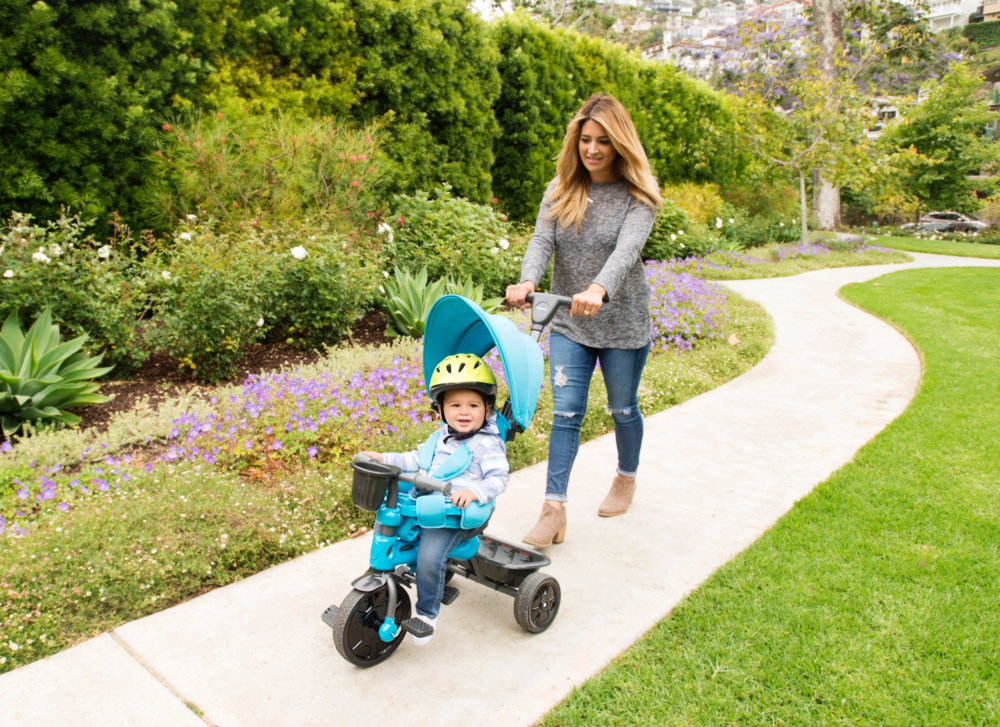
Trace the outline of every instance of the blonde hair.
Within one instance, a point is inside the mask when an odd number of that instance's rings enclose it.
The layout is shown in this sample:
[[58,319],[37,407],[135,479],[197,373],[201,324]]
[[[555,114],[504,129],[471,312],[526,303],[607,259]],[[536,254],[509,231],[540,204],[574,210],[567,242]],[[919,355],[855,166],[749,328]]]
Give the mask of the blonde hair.
[[577,232],[587,210],[590,176],[579,156],[579,141],[584,123],[592,119],[603,127],[617,153],[613,164],[616,177],[626,179],[629,191],[636,199],[650,207],[655,212],[663,204],[657,182],[651,173],[648,160],[632,121],[625,107],[613,97],[603,94],[594,94],[586,101],[568,125],[562,148],[557,158],[557,184],[551,195],[552,202],[546,218],[555,218],[560,226],[565,229],[572,223]]

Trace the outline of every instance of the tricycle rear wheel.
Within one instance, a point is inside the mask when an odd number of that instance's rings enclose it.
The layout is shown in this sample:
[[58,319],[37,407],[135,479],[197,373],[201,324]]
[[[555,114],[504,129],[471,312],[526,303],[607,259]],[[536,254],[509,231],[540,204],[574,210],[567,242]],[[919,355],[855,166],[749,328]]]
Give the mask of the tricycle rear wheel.
[[514,602],[514,612],[517,623],[529,633],[540,633],[548,628],[554,620],[558,612],[561,599],[561,590],[555,578],[536,571],[525,578],[519,587]]
[[[373,591],[366,592],[355,589],[345,597],[334,621],[333,636],[334,643],[340,655],[353,665],[363,668],[375,666],[388,658],[398,647],[405,635],[402,629],[392,642],[382,642],[377,631],[385,620],[388,603],[388,586],[384,585]],[[397,625],[411,616],[411,607],[408,593],[404,588],[396,586],[397,600],[394,619]]]

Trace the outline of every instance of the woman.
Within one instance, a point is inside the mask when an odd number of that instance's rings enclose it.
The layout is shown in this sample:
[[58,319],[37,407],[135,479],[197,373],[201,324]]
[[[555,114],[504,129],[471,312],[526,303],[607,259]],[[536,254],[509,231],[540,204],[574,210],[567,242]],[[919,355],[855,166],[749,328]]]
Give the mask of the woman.
[[569,124],[557,162],[557,175],[546,191],[522,267],[520,284],[507,287],[507,299],[512,305],[526,306],[526,296],[535,290],[554,253],[552,292],[574,298],[571,308],[558,314],[550,330],[550,374],[554,403],[546,494],[540,520],[522,541],[538,548],[561,542],[565,538],[567,490],[571,470],[579,447],[580,426],[586,411],[590,382],[596,363],[600,362],[614,424],[618,454],[617,473],[597,514],[607,517],[625,514],[633,497],[643,432],[637,392],[653,333],[649,312],[649,292],[640,255],[662,200],[632,121],[620,101],[600,93],[589,98]]

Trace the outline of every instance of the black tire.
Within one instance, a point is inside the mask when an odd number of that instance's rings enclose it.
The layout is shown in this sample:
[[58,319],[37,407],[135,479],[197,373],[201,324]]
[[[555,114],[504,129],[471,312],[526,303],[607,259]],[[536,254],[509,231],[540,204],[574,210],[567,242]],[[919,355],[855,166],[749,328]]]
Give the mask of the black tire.
[[[405,635],[402,630],[392,642],[386,643],[379,638],[378,629],[384,623],[388,601],[388,587],[384,585],[374,591],[368,592],[353,590],[345,598],[334,621],[333,634],[334,643],[340,655],[353,665],[363,668],[375,666],[388,658],[398,647]],[[397,625],[411,616],[410,598],[406,590],[397,584],[397,600],[395,618]]]
[[561,600],[561,590],[555,578],[536,571],[523,580],[514,599],[514,613],[516,621],[522,628],[531,633],[540,633],[546,630],[556,618]]

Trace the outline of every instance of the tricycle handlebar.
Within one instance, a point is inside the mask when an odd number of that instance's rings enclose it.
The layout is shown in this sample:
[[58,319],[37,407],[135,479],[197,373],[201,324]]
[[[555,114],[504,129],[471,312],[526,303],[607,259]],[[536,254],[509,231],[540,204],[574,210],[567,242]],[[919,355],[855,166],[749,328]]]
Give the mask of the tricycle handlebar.
[[[446,496],[450,495],[452,488],[451,482],[445,482],[417,473],[400,473],[397,478],[398,480],[412,484],[415,486],[440,492]],[[354,458],[354,462],[381,464],[375,459],[367,456],[362,453],[357,453]]]

